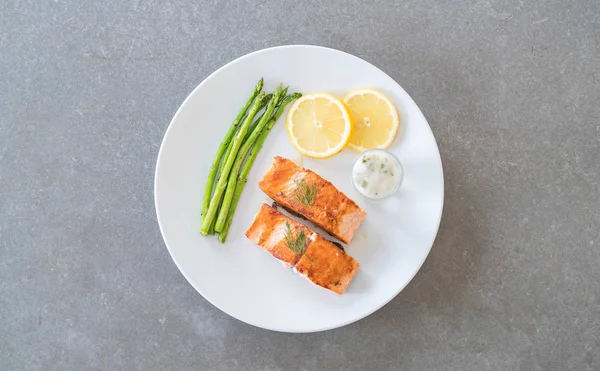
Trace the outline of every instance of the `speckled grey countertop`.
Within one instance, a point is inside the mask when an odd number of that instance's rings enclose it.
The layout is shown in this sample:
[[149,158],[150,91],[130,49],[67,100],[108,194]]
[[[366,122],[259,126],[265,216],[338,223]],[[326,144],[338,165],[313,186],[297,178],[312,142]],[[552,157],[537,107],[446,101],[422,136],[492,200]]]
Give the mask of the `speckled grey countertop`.
[[[320,8],[315,1],[204,1],[114,0],[90,2],[75,0],[5,0],[0,3],[0,370],[457,370],[600,370],[600,2],[595,0],[329,1]],[[410,93],[427,117],[437,139],[445,167],[446,199],[441,229],[431,253],[418,275],[396,299],[370,317],[341,329],[308,335],[274,333],[249,326],[221,313],[193,290],[172,262],[160,236],[153,205],[153,176],[158,147],[171,117],[189,92],[215,69],[238,56],[264,47],[296,43],[318,44],[344,50],[372,62],[392,76]]]

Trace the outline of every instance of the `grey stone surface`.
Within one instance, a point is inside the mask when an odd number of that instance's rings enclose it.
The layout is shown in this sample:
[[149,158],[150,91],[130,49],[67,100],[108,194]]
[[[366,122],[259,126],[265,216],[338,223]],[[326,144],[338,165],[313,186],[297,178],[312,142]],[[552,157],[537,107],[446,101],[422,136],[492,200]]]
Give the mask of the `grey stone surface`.
[[[600,4],[597,0],[337,1],[207,1],[113,0],[92,2],[73,0],[5,0],[0,2],[0,370],[577,370],[600,370]],[[373,62],[397,80],[418,102],[437,137],[445,168],[446,200],[441,228],[432,252],[418,275],[397,298],[372,316],[346,327],[324,333],[301,335],[273,333],[238,322],[209,304],[188,284],[172,262],[159,234],[153,207],[153,172],[159,145],[171,117],[188,93],[216,68],[241,55],[267,46],[305,42],[341,49]]]

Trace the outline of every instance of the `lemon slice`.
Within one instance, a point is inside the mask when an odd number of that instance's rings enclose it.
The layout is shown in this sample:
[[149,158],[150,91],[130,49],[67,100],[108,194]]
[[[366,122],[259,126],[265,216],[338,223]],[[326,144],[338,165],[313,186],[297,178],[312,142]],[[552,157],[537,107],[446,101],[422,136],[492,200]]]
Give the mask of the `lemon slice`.
[[349,109],[352,117],[353,127],[353,132],[348,145],[352,149],[359,152],[375,148],[386,148],[390,146],[397,134],[400,124],[400,120],[396,109],[392,102],[383,94],[373,89],[359,89],[350,92],[342,99]]
[[345,148],[351,136],[352,126],[350,115],[347,109],[341,101],[333,95],[325,93],[305,94],[293,104],[288,113],[286,127],[289,138],[293,146],[304,156],[315,158],[325,158],[333,156]]

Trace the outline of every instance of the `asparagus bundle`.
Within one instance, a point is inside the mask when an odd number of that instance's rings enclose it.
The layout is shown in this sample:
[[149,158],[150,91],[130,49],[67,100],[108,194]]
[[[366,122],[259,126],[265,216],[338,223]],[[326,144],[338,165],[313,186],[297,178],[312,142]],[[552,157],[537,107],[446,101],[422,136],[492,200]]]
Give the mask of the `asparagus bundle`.
[[276,107],[279,102],[279,98],[281,94],[281,84],[276,89],[276,90],[267,106],[265,113],[260,118],[254,129],[238,152],[235,162],[227,183],[227,190],[224,196],[221,207],[215,227],[216,232],[220,232],[224,226],[235,187],[238,174],[243,162],[246,157],[248,152],[258,136],[268,122]]
[[[281,84],[276,88],[275,93],[266,95],[262,92],[263,82],[261,77],[250,97],[233,122],[220,145],[210,168],[202,204],[202,220],[200,232],[203,236],[219,232],[219,241],[225,242],[232,220],[250,169],[269,132],[283,112],[288,103],[301,96],[300,92],[286,96],[288,88],[282,89]],[[264,107],[265,111],[257,117],[257,113]]]
[[275,115],[272,117],[267,126],[261,133],[251,150],[238,177],[232,199],[229,211],[226,220],[225,225],[219,233],[219,240],[224,243],[226,239],[228,232],[232,222],[234,212],[236,208],[247,180],[249,172],[258,154],[264,143],[269,132],[273,127],[278,119],[284,111],[286,105],[292,101],[301,97],[302,93],[293,93],[292,95],[286,96],[280,105]]

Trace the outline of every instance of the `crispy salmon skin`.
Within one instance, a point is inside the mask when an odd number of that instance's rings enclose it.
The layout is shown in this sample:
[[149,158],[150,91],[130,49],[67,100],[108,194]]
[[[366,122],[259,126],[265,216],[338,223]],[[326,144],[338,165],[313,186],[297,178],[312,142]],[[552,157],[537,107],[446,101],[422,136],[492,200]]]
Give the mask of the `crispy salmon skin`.
[[[258,185],[261,190],[285,208],[298,215],[305,218],[345,243],[349,243],[353,238],[366,215],[365,211],[358,206],[355,202],[340,191],[331,183],[312,171],[297,165],[290,160],[276,156],[263,178]],[[302,198],[302,190],[298,187],[306,187],[315,193],[307,200]]]
[[[341,249],[309,228],[293,220],[267,204],[263,204],[245,235],[253,242],[289,267],[315,284],[341,295],[348,287],[359,267],[358,263]],[[286,235],[290,230],[293,236],[297,236],[302,232],[306,238],[306,248],[303,254],[297,254],[288,247],[286,240]]]

